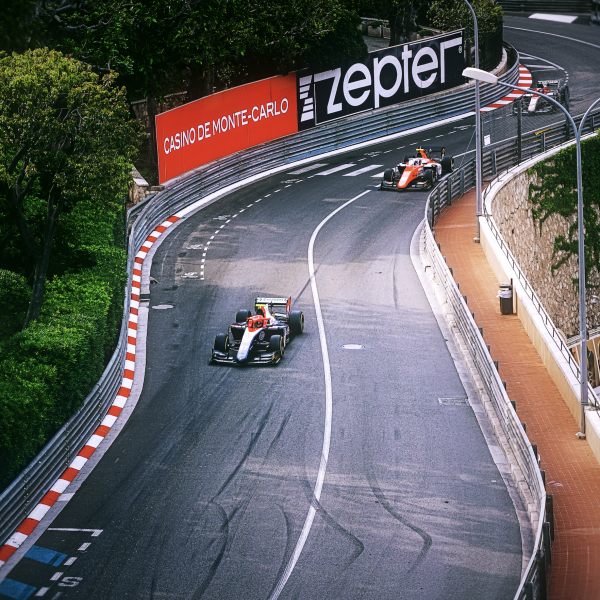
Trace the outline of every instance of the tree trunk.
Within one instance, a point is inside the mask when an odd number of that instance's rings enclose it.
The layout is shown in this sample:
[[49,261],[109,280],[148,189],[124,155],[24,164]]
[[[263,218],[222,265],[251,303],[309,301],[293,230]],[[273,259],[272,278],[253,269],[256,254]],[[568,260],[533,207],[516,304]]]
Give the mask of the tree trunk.
[[157,149],[156,118],[157,113],[156,102],[153,96],[149,95],[146,99],[150,133],[149,150],[150,165],[155,181],[159,182],[159,176],[158,153]]
[[44,298],[45,288],[54,234],[56,229],[58,217],[62,211],[63,204],[63,200],[61,192],[56,192],[54,187],[48,200],[48,206],[44,237],[41,248],[38,246],[38,250],[34,255],[36,262],[31,299],[25,321],[23,326],[23,330],[27,329],[30,323],[38,318],[41,313]]
[[213,81],[212,72],[203,68],[201,65],[192,65],[190,68],[190,83],[187,95],[187,101],[190,102],[207,96],[212,94]]

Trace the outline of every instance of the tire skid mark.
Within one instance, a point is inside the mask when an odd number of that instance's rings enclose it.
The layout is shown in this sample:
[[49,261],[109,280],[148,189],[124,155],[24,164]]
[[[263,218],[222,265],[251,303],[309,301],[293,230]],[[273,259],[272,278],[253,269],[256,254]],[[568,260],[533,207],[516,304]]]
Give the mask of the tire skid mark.
[[383,508],[395,519],[403,525],[410,529],[422,538],[423,542],[422,548],[412,566],[408,569],[407,574],[411,573],[424,559],[432,545],[432,539],[430,535],[421,528],[411,522],[405,517],[399,514],[392,506],[380,487],[375,475],[373,465],[369,463],[366,473],[367,480],[375,496]]

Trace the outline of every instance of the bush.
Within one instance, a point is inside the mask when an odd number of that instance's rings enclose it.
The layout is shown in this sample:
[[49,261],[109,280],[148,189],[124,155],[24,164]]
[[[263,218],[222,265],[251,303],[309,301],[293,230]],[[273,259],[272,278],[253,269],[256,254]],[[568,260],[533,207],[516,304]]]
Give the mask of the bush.
[[28,307],[28,303],[31,295],[31,291],[24,277],[16,273],[9,271],[0,269],[0,340],[10,337],[19,331],[22,327]]
[[0,325],[6,333],[0,340],[0,490],[5,488],[82,404],[84,399],[98,380],[111,356],[117,341],[123,314],[124,286],[127,280],[125,243],[122,212],[94,215],[92,205],[88,209],[81,208],[68,215],[62,226],[71,225],[70,245],[59,250],[57,261],[63,256],[70,268],[48,281],[41,316],[24,331],[20,332],[31,293],[23,276],[7,271],[0,271]]

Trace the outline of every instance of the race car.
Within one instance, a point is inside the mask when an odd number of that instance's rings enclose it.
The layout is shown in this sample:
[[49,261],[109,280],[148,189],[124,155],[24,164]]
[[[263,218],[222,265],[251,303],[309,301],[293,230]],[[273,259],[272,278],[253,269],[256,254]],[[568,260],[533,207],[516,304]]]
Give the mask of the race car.
[[283,358],[285,349],[290,340],[290,334],[301,334],[304,329],[304,316],[302,311],[290,311],[291,303],[291,298],[274,298],[260,297],[255,300],[255,316],[248,310],[237,310],[235,323],[230,325],[228,334],[219,333],[215,338],[211,361],[215,363],[240,364],[276,364]]
[[[537,86],[531,89],[545,94],[568,108],[569,102],[569,87],[561,80],[542,80],[538,81]],[[523,114],[540,114],[553,113],[559,110],[557,106],[540,96],[533,94],[527,91],[522,97],[522,108]],[[513,113],[518,113],[518,105],[513,102]]]
[[417,147],[415,156],[405,156],[403,162],[398,164],[396,168],[390,168],[385,170],[381,184],[380,189],[404,190],[409,188],[418,189],[430,189],[441,176],[453,171],[454,165],[453,157],[445,155],[445,147],[425,149]]

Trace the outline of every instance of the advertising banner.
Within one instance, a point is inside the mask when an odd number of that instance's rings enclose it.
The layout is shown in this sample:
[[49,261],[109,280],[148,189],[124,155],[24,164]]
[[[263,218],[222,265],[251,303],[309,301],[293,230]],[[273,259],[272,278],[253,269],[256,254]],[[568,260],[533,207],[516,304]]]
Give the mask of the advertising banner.
[[363,61],[345,64],[339,68],[317,73],[306,70],[245,85],[212,95],[157,115],[156,125],[159,165],[159,179],[161,183],[216,159],[253,146],[350,115],[419,98],[464,84],[464,30],[453,32],[373,52]]
[[296,77],[294,73],[286,76],[271,78],[217,93],[163,113],[156,116],[156,125],[159,167],[159,181],[162,183],[205,163],[238,151],[297,131]]
[[298,73],[298,131],[304,130],[329,121],[364,111],[380,108],[418,98],[455,87],[465,82],[462,73],[464,66],[464,30],[462,30],[372,52],[363,62],[347,63],[337,69],[316,73],[305,70]]

